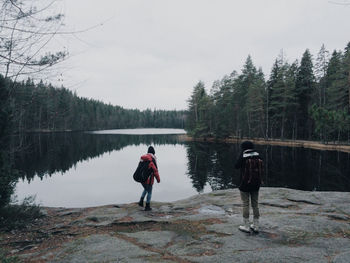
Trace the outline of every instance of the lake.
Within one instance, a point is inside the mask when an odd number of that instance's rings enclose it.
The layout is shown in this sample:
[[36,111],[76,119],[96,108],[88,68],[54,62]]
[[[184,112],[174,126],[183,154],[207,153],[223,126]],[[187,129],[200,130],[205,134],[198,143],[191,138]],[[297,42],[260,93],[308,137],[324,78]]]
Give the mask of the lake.
[[[221,189],[236,188],[239,180],[239,171],[234,169],[234,164],[239,155],[239,144],[233,144],[196,142],[184,142],[179,140],[178,134],[183,134],[184,130],[172,129],[135,129],[133,130],[117,130],[90,132],[52,133],[39,133],[27,135],[20,143],[26,146],[15,154],[15,168],[20,171],[21,175],[16,186],[16,195],[19,200],[32,195],[36,195],[36,202],[44,206],[59,207],[83,207],[127,203],[138,201],[143,188],[133,180],[132,176],[137,166],[140,156],[145,154],[149,145],[153,145],[155,148],[161,180],[160,184],[155,183],[152,197],[152,201],[173,201],[199,194]],[[276,187],[283,187],[311,191],[350,191],[350,154],[336,151],[322,151],[300,148],[257,145],[256,149],[261,153],[266,165],[264,180],[265,186]]]

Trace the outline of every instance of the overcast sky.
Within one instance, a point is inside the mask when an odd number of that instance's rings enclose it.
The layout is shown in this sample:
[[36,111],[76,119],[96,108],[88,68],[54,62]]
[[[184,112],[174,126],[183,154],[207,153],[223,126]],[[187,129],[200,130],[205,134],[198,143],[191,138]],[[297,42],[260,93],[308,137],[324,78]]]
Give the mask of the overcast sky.
[[63,11],[65,15],[65,29],[79,30],[103,23],[103,25],[83,33],[61,39],[58,43],[68,48],[71,57],[59,67],[60,79],[59,83],[76,92],[80,96],[99,100],[126,108],[150,109],[186,109],[187,101],[195,84],[202,80],[209,91],[213,81],[219,79],[235,70],[240,72],[247,56],[251,55],[255,66],[263,68],[267,78],[274,61],[282,49],[290,63],[301,57],[307,47],[315,57],[323,42],[328,50],[342,50],[350,40],[350,5],[338,5],[325,0],[175,0],[63,0]]

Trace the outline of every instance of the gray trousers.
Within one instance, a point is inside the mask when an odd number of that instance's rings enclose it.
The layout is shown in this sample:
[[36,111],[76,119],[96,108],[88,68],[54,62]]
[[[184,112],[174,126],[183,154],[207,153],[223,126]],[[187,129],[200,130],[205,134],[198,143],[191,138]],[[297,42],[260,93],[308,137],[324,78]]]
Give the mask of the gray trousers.
[[243,205],[243,218],[248,219],[249,217],[250,209],[249,204],[251,200],[251,207],[252,205],[254,219],[259,219],[260,216],[259,211],[258,201],[259,193],[258,191],[254,192],[246,192],[240,191],[241,198]]

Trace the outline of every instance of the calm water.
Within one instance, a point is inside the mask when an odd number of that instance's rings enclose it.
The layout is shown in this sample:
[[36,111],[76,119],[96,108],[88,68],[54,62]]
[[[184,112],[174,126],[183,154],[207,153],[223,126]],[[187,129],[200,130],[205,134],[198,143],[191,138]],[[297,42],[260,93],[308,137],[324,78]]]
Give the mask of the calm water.
[[[81,207],[134,202],[138,200],[142,190],[142,186],[132,180],[132,175],[138,163],[140,156],[146,152],[148,145],[154,145],[156,153],[161,180],[160,184],[155,183],[152,200],[157,201],[172,201],[182,199],[196,194],[219,189],[236,188],[238,183],[239,171],[234,169],[234,163],[239,153],[239,145],[190,142],[188,143],[180,142],[176,134],[184,133],[182,130],[145,129],[141,130],[126,130],[104,131],[92,133],[74,133],[36,134],[28,135],[21,144],[26,145],[25,149],[15,155],[15,167],[22,172],[15,190],[19,200],[30,195],[36,195],[37,202],[45,206]],[[256,146],[258,150],[264,158],[266,165],[264,180],[266,186],[291,188],[304,190],[335,191],[350,191],[350,154],[346,153],[330,151],[320,151],[300,148],[263,146]]]

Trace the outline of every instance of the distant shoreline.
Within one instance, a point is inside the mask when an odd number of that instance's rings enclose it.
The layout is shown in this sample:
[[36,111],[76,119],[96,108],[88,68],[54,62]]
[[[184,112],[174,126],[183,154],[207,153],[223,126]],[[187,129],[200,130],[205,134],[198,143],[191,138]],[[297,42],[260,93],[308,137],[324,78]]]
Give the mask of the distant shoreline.
[[223,139],[211,138],[196,138],[186,135],[179,135],[179,139],[185,141],[213,142],[232,143],[239,143],[246,140],[249,140],[256,144],[261,145],[271,145],[280,146],[297,147],[314,149],[319,150],[329,150],[345,152],[350,153],[350,145],[331,143],[326,144],[319,142],[315,141],[299,140],[280,140],[276,139],[266,140],[262,138],[241,138],[243,139],[235,138],[227,138]]
[[[80,130],[73,130],[69,129],[63,130],[58,129],[56,130],[47,129],[33,130],[27,130],[20,133],[13,133],[13,135],[23,134],[42,133],[66,133],[81,132],[85,132],[99,134],[116,134],[137,135],[154,135],[161,134],[168,135],[166,134],[173,135],[177,135],[184,134],[186,133],[183,128],[117,128],[115,129],[102,129]],[[137,133],[131,131],[139,131],[156,130],[160,131],[163,130],[175,130],[170,132],[167,132],[145,133],[141,132]],[[114,131],[120,131],[118,132],[112,132]]]

